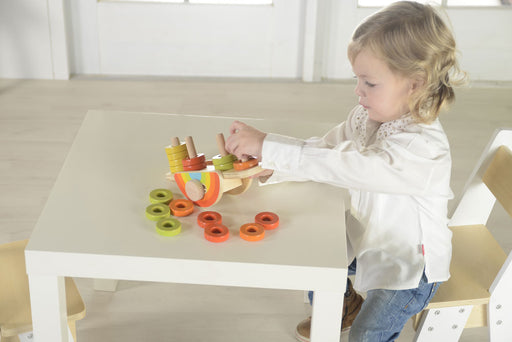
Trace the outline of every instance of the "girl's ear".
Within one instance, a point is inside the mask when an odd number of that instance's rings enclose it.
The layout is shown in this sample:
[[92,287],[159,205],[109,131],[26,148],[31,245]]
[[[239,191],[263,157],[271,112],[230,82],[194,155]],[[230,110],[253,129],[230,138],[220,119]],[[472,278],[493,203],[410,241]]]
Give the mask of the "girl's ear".
[[425,80],[417,78],[419,79],[411,79],[410,81],[410,85],[409,94],[411,94],[415,92],[416,90],[421,89],[424,85],[424,81]]

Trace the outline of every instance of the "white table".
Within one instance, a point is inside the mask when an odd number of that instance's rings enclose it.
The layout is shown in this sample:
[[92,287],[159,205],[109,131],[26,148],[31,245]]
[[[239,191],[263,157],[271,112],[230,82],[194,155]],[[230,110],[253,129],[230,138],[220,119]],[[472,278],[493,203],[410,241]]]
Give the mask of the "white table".
[[[260,187],[255,184],[242,195],[224,195],[219,203],[209,208],[197,208],[193,215],[182,219],[182,233],[174,237],[162,237],[155,232],[154,223],[145,218],[145,208],[149,203],[149,191],[163,187],[171,188],[176,197],[184,197],[175,185],[165,179],[168,163],[164,148],[173,136],[193,136],[198,153],[202,152],[208,157],[218,154],[215,135],[221,131],[227,136],[232,118],[117,112],[90,111],[86,116],[35,228],[26,250],[26,265],[29,278],[34,332],[37,341],[67,341],[64,276],[103,279],[115,279],[315,291],[311,338],[313,342],[339,342],[343,297],[347,272],[347,263],[342,189],[312,182],[280,184]],[[268,233],[263,241],[249,243],[238,236],[238,229],[243,223],[253,222],[255,214],[262,211],[275,211],[280,217],[280,227]],[[269,120],[243,120],[264,130],[303,137],[322,134],[331,125],[325,124]],[[223,215],[224,222],[230,229],[231,238],[223,243],[213,243],[204,239],[203,230],[196,225],[197,214],[204,210],[216,210]]]

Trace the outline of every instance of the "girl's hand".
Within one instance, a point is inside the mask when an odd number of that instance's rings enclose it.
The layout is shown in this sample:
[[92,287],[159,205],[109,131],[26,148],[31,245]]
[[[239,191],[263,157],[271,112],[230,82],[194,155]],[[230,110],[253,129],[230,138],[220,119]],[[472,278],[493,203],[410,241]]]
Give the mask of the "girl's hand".
[[266,133],[260,131],[246,124],[239,121],[234,121],[230,127],[230,135],[226,142],[226,151],[235,155],[238,159],[245,160],[252,156],[261,160],[261,157],[263,141],[266,137]]
[[262,171],[248,178],[258,178],[260,182],[264,183],[267,179],[271,177],[274,171],[269,169],[263,169]]

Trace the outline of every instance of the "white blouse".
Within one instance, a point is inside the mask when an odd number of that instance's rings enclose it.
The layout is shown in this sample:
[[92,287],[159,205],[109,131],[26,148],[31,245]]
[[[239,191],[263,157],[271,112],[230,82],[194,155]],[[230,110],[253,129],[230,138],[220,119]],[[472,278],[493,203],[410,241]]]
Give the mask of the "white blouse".
[[429,125],[416,123],[409,114],[397,120],[380,124],[369,119],[367,111],[360,105],[352,110],[346,121],[330,130],[324,137],[305,140],[268,133],[262,148],[262,167],[275,170],[267,184],[285,181],[301,181],[310,180],[347,188],[351,196],[351,209],[346,221],[347,235],[348,261],[357,258],[357,270],[354,286],[359,292],[374,289],[406,289],[418,287],[424,269],[429,282],[440,282],[448,279],[451,256],[451,232],[447,226],[447,202],[454,196],[450,189],[451,159],[448,140],[438,119]]

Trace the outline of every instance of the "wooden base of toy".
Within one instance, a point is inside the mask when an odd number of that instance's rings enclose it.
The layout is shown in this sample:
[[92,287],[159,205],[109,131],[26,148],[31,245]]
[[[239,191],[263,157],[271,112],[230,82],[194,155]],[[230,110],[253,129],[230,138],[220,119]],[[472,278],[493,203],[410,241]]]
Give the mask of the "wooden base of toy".
[[181,192],[189,199],[193,201],[195,205],[202,207],[208,207],[213,205],[219,201],[224,193],[235,195],[241,194],[248,190],[252,183],[252,178],[249,178],[264,170],[259,166],[240,171],[233,170],[223,171],[215,170],[211,165],[206,168],[198,171],[181,172],[177,172],[172,175],[167,173],[167,178],[176,182]]

